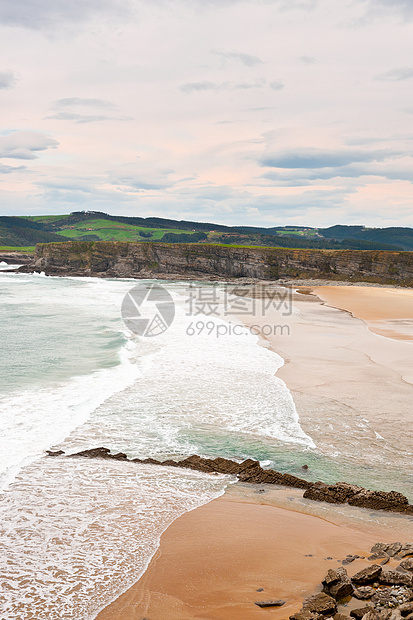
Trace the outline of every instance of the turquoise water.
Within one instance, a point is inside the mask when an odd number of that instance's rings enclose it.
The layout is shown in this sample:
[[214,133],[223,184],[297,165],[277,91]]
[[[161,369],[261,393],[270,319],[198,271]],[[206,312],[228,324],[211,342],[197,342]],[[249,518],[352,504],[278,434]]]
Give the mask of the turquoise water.
[[3,370],[0,376],[0,393],[16,391],[32,386],[40,387],[78,375],[83,375],[100,368],[110,368],[119,363],[117,352],[128,340],[121,330],[118,307],[115,299],[100,298],[98,286],[94,297],[90,295],[91,281],[62,280],[35,276],[0,274],[0,338],[3,363]]

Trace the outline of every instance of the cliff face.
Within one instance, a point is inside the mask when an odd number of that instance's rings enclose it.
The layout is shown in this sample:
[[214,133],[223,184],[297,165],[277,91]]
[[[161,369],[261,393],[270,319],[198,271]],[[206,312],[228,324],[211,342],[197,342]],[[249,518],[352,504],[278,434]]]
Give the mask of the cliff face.
[[333,250],[235,247],[195,244],[99,242],[78,242],[38,244],[36,248],[35,261],[36,270],[52,275],[95,275],[107,277],[236,278],[244,277],[265,280],[304,278],[357,281],[413,286],[413,252]]

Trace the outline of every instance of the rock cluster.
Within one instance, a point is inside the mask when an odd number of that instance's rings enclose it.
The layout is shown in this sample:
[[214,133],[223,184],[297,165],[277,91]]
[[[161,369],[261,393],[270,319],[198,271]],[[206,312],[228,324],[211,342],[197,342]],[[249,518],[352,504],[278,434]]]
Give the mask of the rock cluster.
[[[110,449],[103,447],[83,450],[75,454],[67,455],[62,451],[47,451],[48,456],[61,456],[108,459],[126,461],[135,463],[174,467],[186,468],[208,473],[218,473],[237,476],[240,481],[255,484],[270,484],[305,489],[304,497],[317,501],[324,501],[337,504],[347,503],[354,506],[360,506],[371,509],[413,514],[413,505],[408,504],[408,499],[398,492],[370,491],[358,486],[340,482],[333,485],[328,485],[321,482],[312,483],[308,481],[287,473],[281,473],[271,469],[263,469],[258,462],[252,459],[248,459],[240,463],[232,460],[219,457],[210,460],[197,455],[193,455],[179,461],[170,460],[162,461],[150,458],[142,459],[129,459],[125,453],[111,453]],[[413,553],[413,544],[404,546],[400,543],[391,546],[381,543],[373,547],[371,559],[381,559],[383,564],[396,554],[402,557]],[[359,557],[349,555],[342,563],[347,565]]]
[[377,510],[383,510],[402,513],[413,514],[413,506],[409,505],[408,499],[403,495],[395,491],[386,492],[384,491],[371,491],[358,486],[341,482],[331,485],[325,484],[318,481],[309,487],[304,494],[305,498],[332,503],[339,504],[347,503],[352,506],[360,507]]
[[[349,620],[348,616],[338,612],[338,606],[350,602],[352,598],[367,602],[362,606],[350,610],[350,617],[359,620],[413,620],[413,559],[401,561],[396,570],[385,571],[381,565],[373,564],[362,569],[350,578],[345,568],[330,569],[322,582],[323,592],[307,597],[303,602],[301,611],[290,616],[290,620]],[[401,559],[409,555],[413,555],[413,543],[392,543],[394,544],[378,543],[371,549],[373,559],[379,554],[388,558]]]

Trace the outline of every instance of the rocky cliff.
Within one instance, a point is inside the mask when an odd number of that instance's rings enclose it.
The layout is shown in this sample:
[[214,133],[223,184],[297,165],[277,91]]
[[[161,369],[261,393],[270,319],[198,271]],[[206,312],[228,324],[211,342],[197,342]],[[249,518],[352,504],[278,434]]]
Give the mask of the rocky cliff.
[[35,269],[50,275],[67,275],[115,277],[199,278],[250,278],[264,280],[291,279],[318,279],[356,281],[413,286],[413,252],[295,249],[251,247],[237,247],[203,244],[133,243],[99,241],[101,242],[77,242],[37,244],[35,256]]

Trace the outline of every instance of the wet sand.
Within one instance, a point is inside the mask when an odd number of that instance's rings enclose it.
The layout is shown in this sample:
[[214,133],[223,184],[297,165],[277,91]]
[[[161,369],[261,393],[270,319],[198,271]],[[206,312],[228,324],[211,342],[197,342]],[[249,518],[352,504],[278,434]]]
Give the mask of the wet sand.
[[[413,522],[405,517],[396,517],[389,526],[369,511],[351,512],[350,507],[333,508],[327,504],[305,503],[297,498],[297,491],[280,489],[260,494],[236,484],[223,497],[180,517],[163,533],[160,546],[143,577],[131,588],[97,616],[98,620],[183,620],[191,619],[216,620],[252,620],[260,618],[285,618],[300,608],[303,597],[315,592],[328,568],[336,566],[348,553],[366,555],[377,540],[388,542],[413,540]],[[410,404],[413,399],[413,344],[404,339],[403,330],[399,330],[400,338],[379,336],[366,321],[381,321],[380,328],[398,331],[392,321],[413,321],[412,291],[355,287],[319,287],[310,294],[294,294],[294,306],[299,310],[291,315],[273,311],[250,322],[256,325],[288,325],[289,331],[265,336],[269,345],[284,358],[285,364],[276,374],[291,390],[303,429],[311,434],[320,452],[328,456],[340,446],[339,457],[370,465],[372,457],[381,454],[384,462],[403,463],[412,456],[413,435]],[[263,610],[254,605],[254,601],[282,598],[288,601],[283,608]],[[360,561],[349,565],[349,574],[355,573],[360,567]],[[285,509],[292,496],[291,510]]]
[[314,293],[323,299],[328,305],[351,312],[354,316],[366,321],[371,331],[384,336],[397,339],[413,341],[413,289],[408,289],[341,286],[327,286],[314,288]]
[[[383,317],[386,304],[379,306],[381,300],[393,299],[395,309],[387,319],[381,318],[381,327],[396,330],[393,321],[405,320],[413,322],[413,290],[365,287],[316,287],[312,294],[294,294],[293,304],[296,311],[291,315],[269,311],[264,318],[253,320],[262,325],[288,325],[288,332],[265,335],[268,343],[286,362],[277,373],[291,391],[303,430],[310,434],[322,454],[367,465],[385,463],[403,467],[413,455],[413,430],[411,408],[413,400],[413,343],[403,339],[383,336],[372,332],[370,325],[357,317]],[[333,302],[343,309],[332,307]]]
[[[186,620],[192,619],[215,620],[249,620],[270,618],[279,619],[285,618],[301,608],[303,598],[320,590],[320,583],[328,569],[339,566],[347,554],[367,555],[372,545],[379,540],[388,542],[413,537],[413,523],[397,517],[392,528],[385,523],[363,522],[350,526],[350,521],[344,522],[339,510],[330,507],[323,518],[271,505],[281,492],[285,501],[297,494],[297,490],[268,490],[263,494],[258,494],[256,489],[239,489],[231,487],[225,496],[182,516],[171,525],[162,536],[160,546],[143,577],[131,588],[97,616],[97,620]],[[281,608],[263,609],[256,606],[255,601],[282,599],[287,603]],[[357,560],[347,567],[351,576],[367,564],[366,560]],[[398,563],[393,560],[389,567],[395,567]]]

